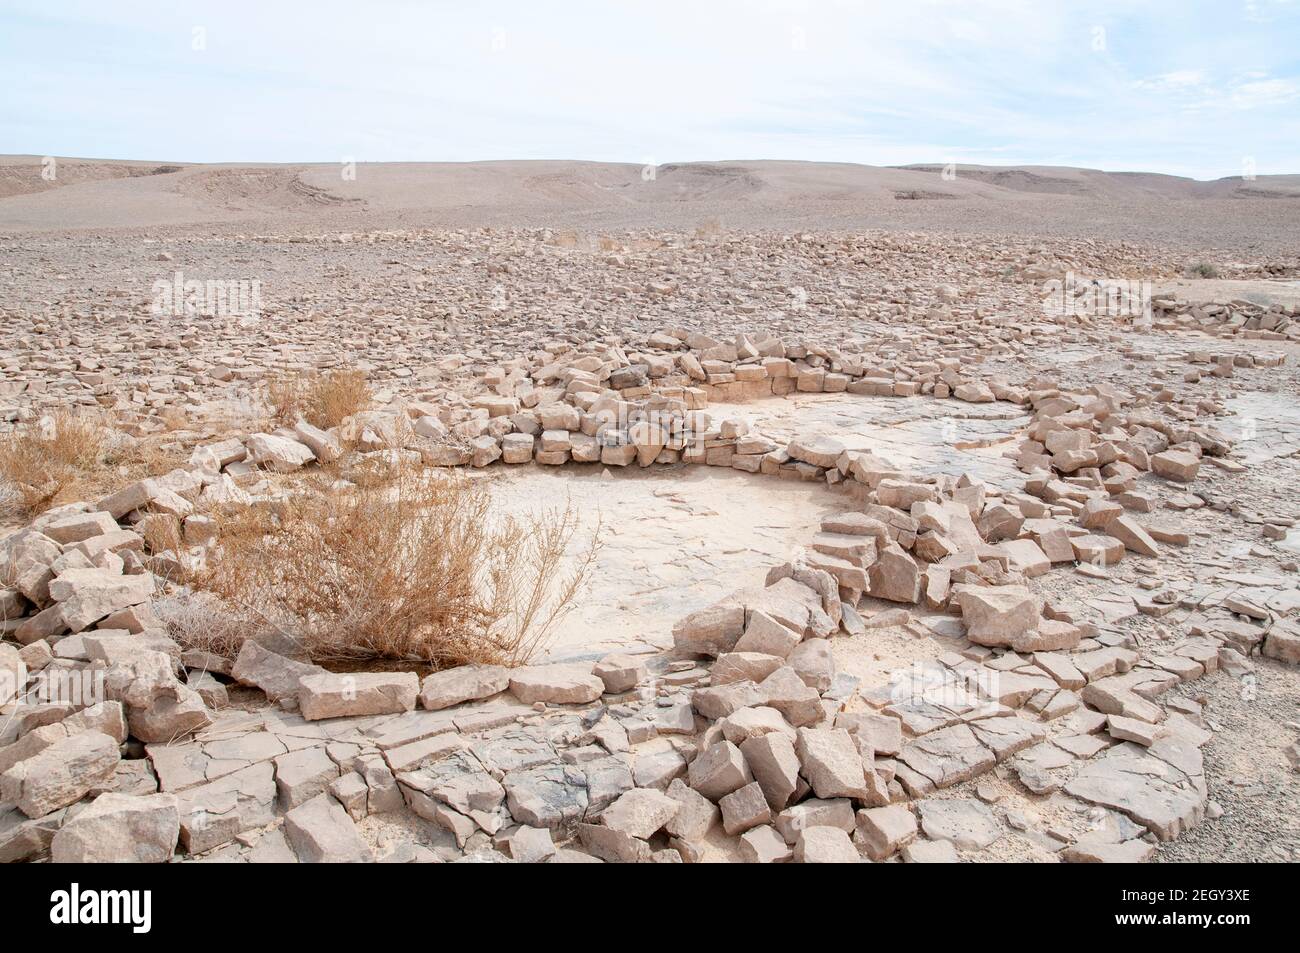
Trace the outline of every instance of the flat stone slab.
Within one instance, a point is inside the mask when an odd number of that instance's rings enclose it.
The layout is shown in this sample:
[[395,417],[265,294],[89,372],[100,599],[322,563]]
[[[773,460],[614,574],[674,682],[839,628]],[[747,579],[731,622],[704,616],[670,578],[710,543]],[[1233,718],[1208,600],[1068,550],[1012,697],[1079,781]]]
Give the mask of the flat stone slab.
[[983,745],[969,725],[959,724],[929,733],[904,746],[898,758],[913,770],[927,778],[938,788],[948,787],[974,777],[992,768],[997,761],[993,752]]
[[301,862],[320,863],[351,863],[366,862],[373,859],[371,851],[344,808],[328,794],[320,794],[284,815],[285,834]]
[[1085,801],[1118,810],[1147,827],[1162,841],[1168,841],[1199,825],[1204,817],[1207,796],[1199,749],[1172,738],[1164,738],[1145,748],[1132,742],[1125,742],[1085,763],[1078,773],[1065,787],[1066,793]]
[[510,670],[502,666],[476,665],[464,665],[431,674],[425,677],[421,685],[419,699],[422,707],[429,710],[440,710],[469,701],[487,698],[506,690],[510,683]]
[[1002,828],[992,809],[982,802],[972,798],[939,799],[932,798],[919,801],[921,828],[930,839],[948,841],[961,850],[976,850],[985,848],[1002,836]]
[[509,684],[510,692],[520,701],[530,705],[539,702],[554,704],[583,704],[597,700],[605,691],[604,682],[592,673],[592,665],[577,665],[559,664],[519,668],[511,673]]
[[414,709],[417,695],[420,689],[419,676],[411,672],[342,673],[320,673],[304,676],[299,679],[297,696],[303,719],[311,721],[330,718],[401,713]]

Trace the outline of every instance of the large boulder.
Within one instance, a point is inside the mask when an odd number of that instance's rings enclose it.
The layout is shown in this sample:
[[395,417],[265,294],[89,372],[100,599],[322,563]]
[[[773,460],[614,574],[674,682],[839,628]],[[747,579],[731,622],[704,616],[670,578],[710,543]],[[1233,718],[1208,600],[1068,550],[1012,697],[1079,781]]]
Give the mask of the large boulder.
[[469,701],[490,697],[506,690],[510,682],[510,670],[502,666],[486,665],[464,665],[430,674],[425,677],[421,686],[419,698],[422,707],[429,710],[440,710]]
[[358,863],[372,860],[372,853],[345,809],[329,795],[322,793],[286,813],[284,817],[285,833],[300,861],[314,863]]
[[139,796],[106,792],[70,820],[54,835],[51,846],[51,859],[56,863],[163,863],[171,857],[179,838],[180,824],[176,795],[167,793]]
[[272,651],[253,639],[246,639],[231,669],[231,676],[241,683],[259,688],[273,701],[297,695],[300,680],[304,677],[320,674],[326,671],[318,666],[292,659]]
[[251,435],[247,440],[247,446],[252,462],[260,467],[276,472],[292,472],[313,461],[316,457],[308,446],[296,440],[270,434],[261,433]]
[[49,583],[49,597],[58,603],[63,622],[72,632],[80,632],[98,620],[118,610],[148,601],[154,593],[153,578],[148,574],[126,575],[109,569],[91,568],[74,568],[63,571]]
[[338,717],[395,714],[413,710],[420,687],[418,675],[412,672],[388,672],[339,674],[325,672],[300,677],[297,696],[302,717],[309,721]]
[[86,793],[111,777],[120,760],[119,746],[115,739],[98,731],[87,731],[56,741],[32,757],[17,763],[0,777],[0,801],[15,805],[30,818],[40,817],[80,800]]
[[526,704],[534,704],[540,702],[554,704],[582,704],[597,700],[604,692],[604,682],[592,673],[590,664],[559,664],[553,665],[523,667],[511,673],[509,685],[511,693],[520,701]]
[[961,611],[968,639],[976,644],[990,646],[1012,646],[1021,643],[1026,635],[1037,631],[1042,613],[1042,599],[1022,586],[1009,585],[1005,586],[959,586],[955,600]]

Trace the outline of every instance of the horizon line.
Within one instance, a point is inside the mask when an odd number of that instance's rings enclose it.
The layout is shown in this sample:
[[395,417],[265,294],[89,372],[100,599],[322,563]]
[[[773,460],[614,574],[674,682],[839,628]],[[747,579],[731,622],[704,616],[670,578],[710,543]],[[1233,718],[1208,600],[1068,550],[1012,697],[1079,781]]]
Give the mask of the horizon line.
[[[1207,178],[1141,169],[1104,168],[1031,162],[1000,164],[969,162],[915,162],[899,165],[878,165],[850,160],[737,158],[673,160],[657,162],[587,159],[570,157],[447,159],[399,159],[365,160],[350,156],[331,160],[266,161],[253,159],[227,160],[196,160],[58,155],[16,152],[0,154],[0,160],[29,158],[37,162],[50,158],[59,161],[129,163],[192,166],[335,166],[351,163],[358,166],[397,165],[462,165],[544,163],[560,162],[662,169],[668,166],[770,163],[852,166],[868,169],[928,172],[951,164],[956,170],[969,169],[1010,170],[1055,169],[1100,173],[1107,175],[1153,175],[1192,182],[1209,183],[1247,179],[1241,174]],[[1292,177],[1300,172],[1260,173],[1249,180]]]

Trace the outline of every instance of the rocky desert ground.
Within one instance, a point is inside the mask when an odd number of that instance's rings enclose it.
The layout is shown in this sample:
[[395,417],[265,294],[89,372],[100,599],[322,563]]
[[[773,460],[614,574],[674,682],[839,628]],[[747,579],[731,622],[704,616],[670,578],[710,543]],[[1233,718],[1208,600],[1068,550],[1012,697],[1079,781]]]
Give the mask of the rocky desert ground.
[[1300,175],[1208,181],[1063,169],[782,163],[205,166],[12,156],[0,159],[0,598],[0,858],[6,861],[300,862],[1076,862],[1299,861],[1300,679]]

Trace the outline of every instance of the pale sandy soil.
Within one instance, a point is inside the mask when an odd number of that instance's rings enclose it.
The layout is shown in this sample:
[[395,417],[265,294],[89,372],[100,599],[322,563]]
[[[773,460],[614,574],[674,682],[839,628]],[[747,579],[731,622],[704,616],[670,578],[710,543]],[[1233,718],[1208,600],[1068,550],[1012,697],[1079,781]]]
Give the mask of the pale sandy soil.
[[269,230],[288,223],[330,231],[422,227],[539,226],[613,231],[637,228],[813,229],[824,232],[871,228],[1145,240],[1255,254],[1286,249],[1300,214],[1300,176],[1262,176],[1248,183],[1236,178],[1202,182],[1177,177],[1049,167],[1018,168],[958,167],[955,179],[945,180],[937,167],[887,168],[848,164],[759,161],[663,163],[651,171],[638,165],[571,161],[359,164],[352,171],[335,162],[312,165],[183,165],[161,161],[118,163],[87,159],[56,159],[54,181],[42,178],[41,156],[0,156],[0,231],[184,229]]
[[548,655],[557,659],[596,656],[646,645],[670,648],[672,622],[745,586],[761,586],[768,567],[782,562],[815,531],[823,515],[843,509],[844,499],[822,485],[779,481],[731,470],[683,466],[646,471],[590,464],[561,468],[524,467],[494,472],[489,478],[497,511],[522,518],[541,509],[559,510],[571,505],[581,522],[566,560],[574,565],[598,528],[600,545],[596,561],[575,609],[559,627]]

